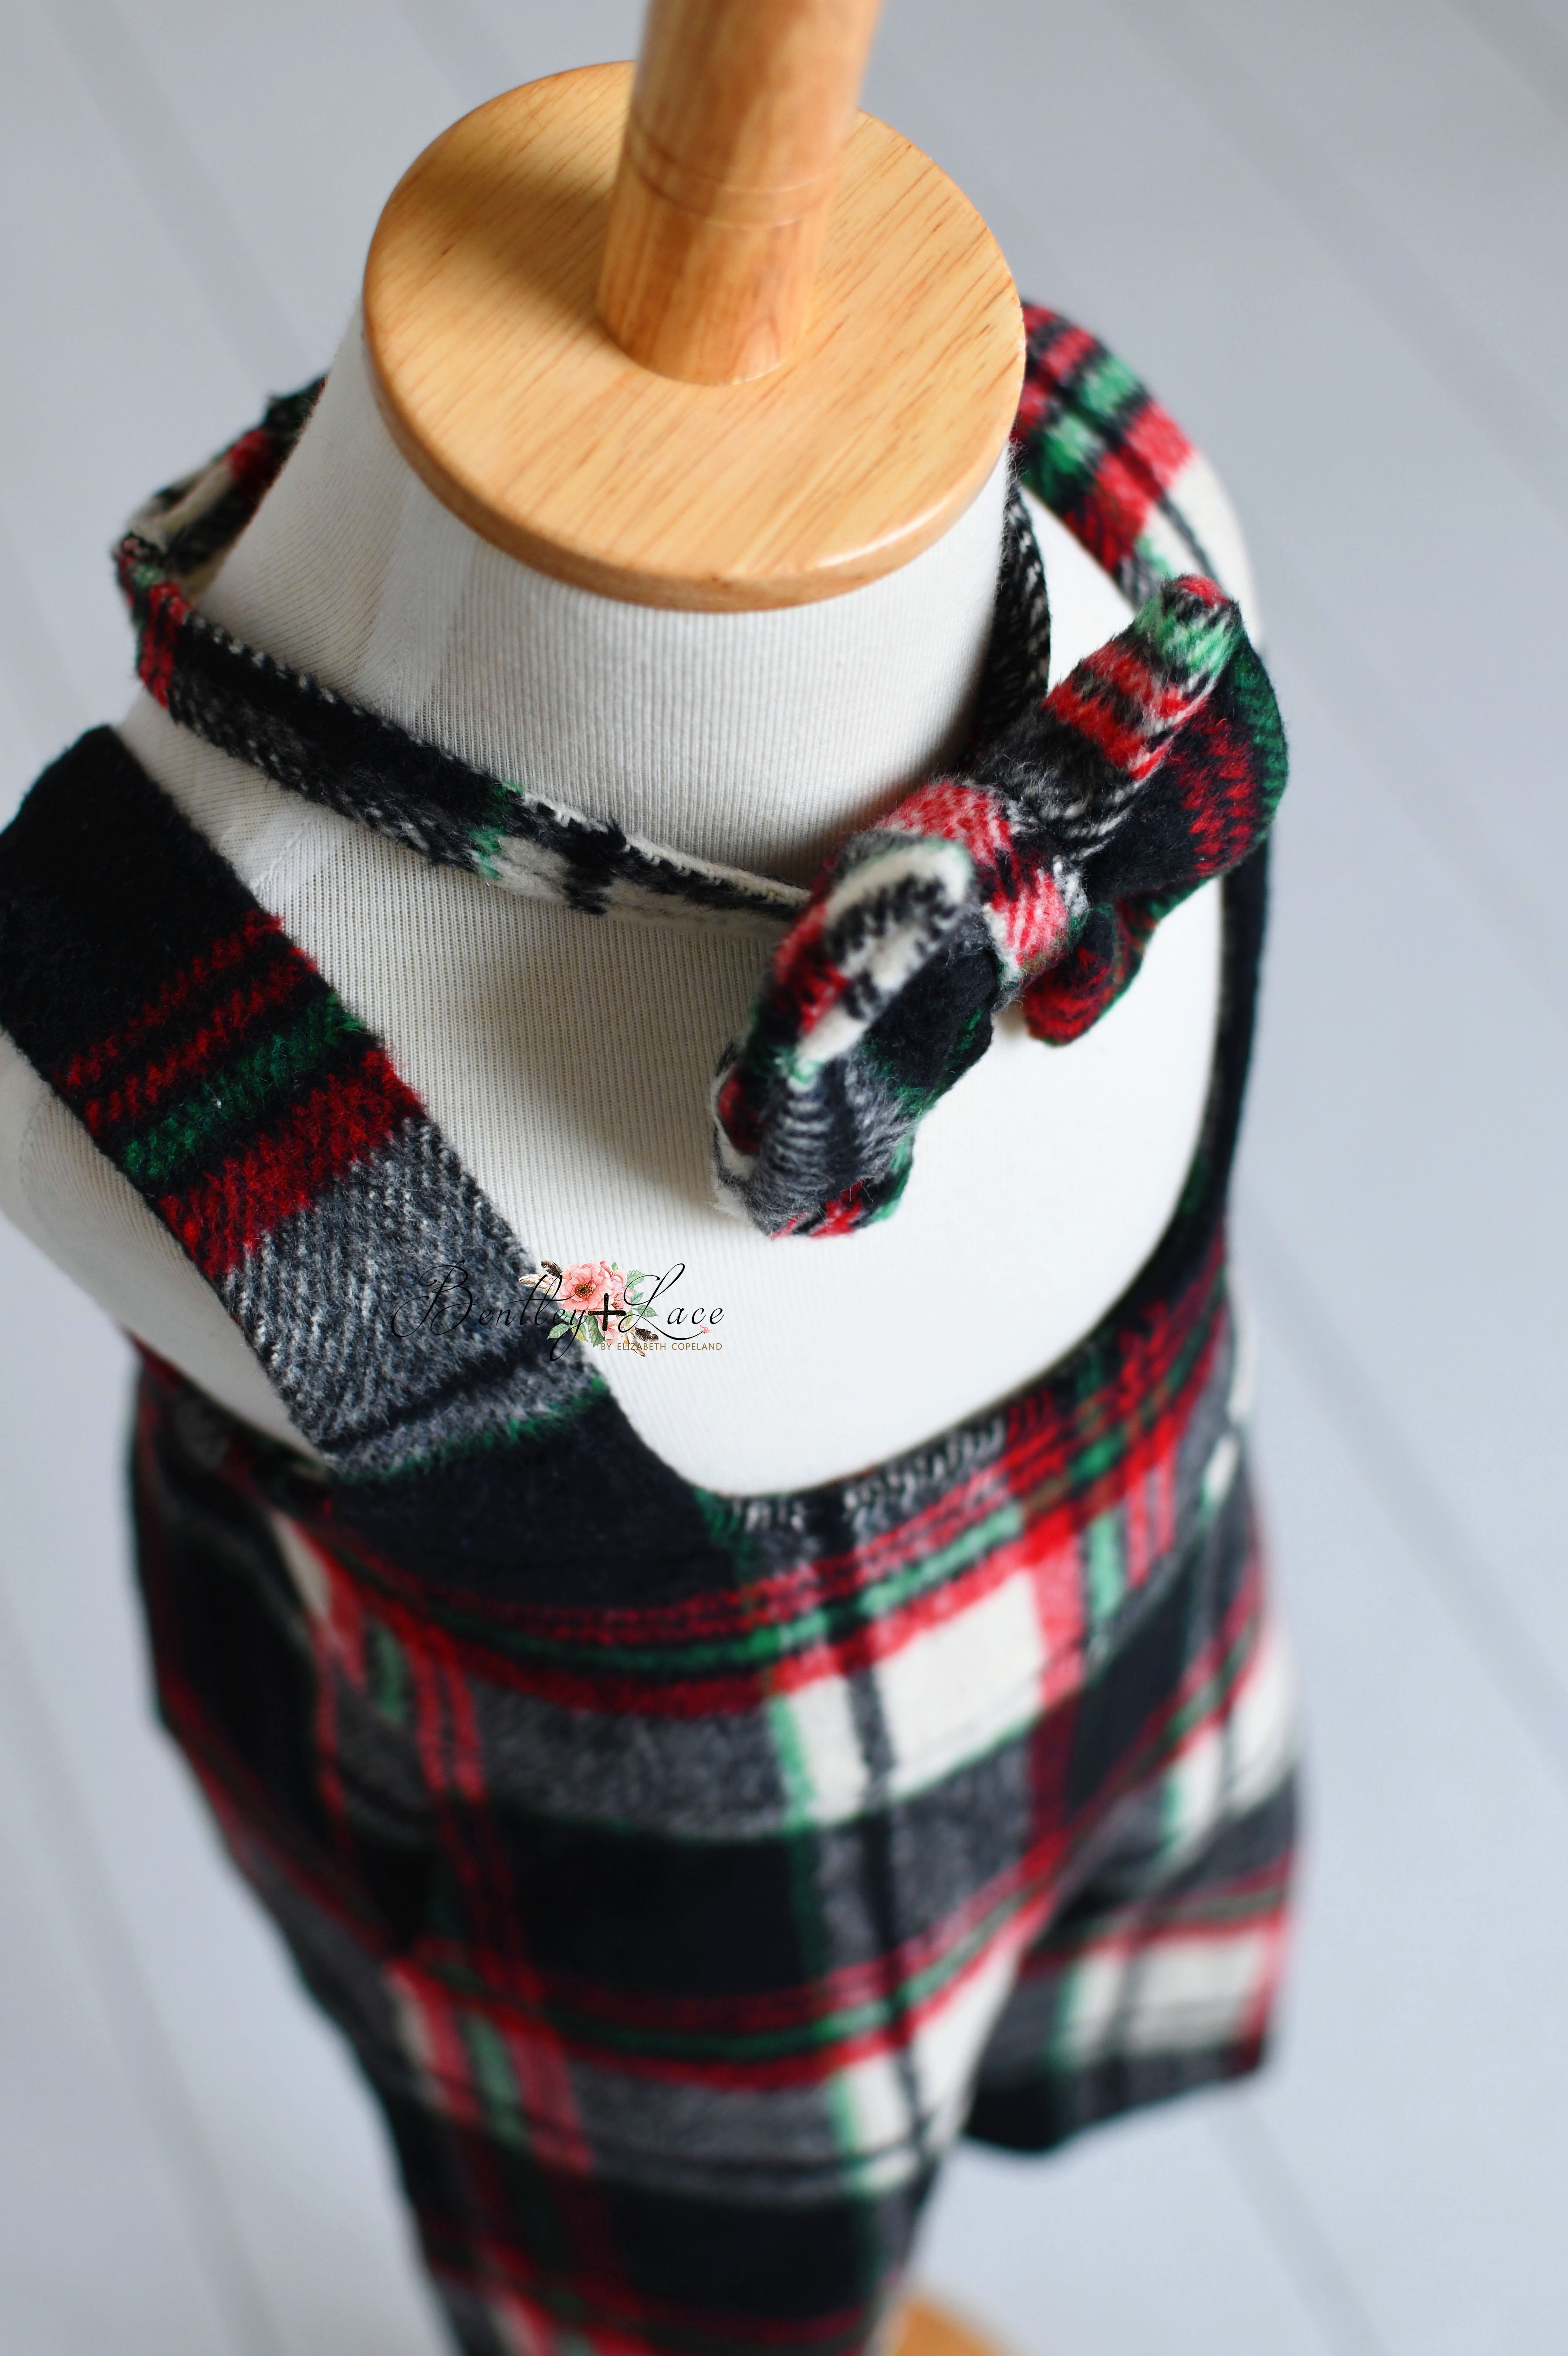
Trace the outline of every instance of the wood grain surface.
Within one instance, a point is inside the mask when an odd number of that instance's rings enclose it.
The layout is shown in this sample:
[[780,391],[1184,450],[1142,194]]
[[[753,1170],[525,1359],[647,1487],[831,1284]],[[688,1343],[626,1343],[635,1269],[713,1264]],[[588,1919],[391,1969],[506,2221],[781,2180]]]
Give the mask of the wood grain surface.
[[926,2298],[909,2298],[901,2310],[890,2356],[1000,2356],[997,2343],[945,2308]]
[[651,0],[606,236],[599,289],[600,311],[618,344],[645,365],[684,381],[737,382],[772,372],[797,345],[805,325],[817,263],[877,16],[877,0]]
[[556,76],[508,92],[464,117],[425,150],[393,192],[375,233],[365,277],[365,324],[379,396],[398,444],[438,498],[485,538],[542,572],[630,602],[718,610],[783,606],[842,594],[899,567],[933,541],[974,498],[1004,445],[1022,377],[1022,318],[1008,264],[976,209],[931,160],[889,127],[861,113],[850,133],[805,335],[790,361],[758,381],[720,386],[681,383],[640,367],[613,340],[597,311],[596,281],[632,80],[630,67],[608,64]]

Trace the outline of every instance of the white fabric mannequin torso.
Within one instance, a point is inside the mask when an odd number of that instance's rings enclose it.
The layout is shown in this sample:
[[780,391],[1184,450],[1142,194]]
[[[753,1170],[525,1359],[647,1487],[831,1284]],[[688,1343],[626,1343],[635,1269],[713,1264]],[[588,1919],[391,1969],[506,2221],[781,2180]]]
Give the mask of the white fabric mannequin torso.
[[[923,1124],[910,1187],[891,1219],[849,1237],[772,1243],[718,1209],[709,1176],[708,1085],[718,1052],[739,1027],[772,938],[583,916],[440,868],[285,791],[180,730],[143,697],[121,730],[132,750],[388,1044],[394,1061],[531,1253],[564,1263],[601,1258],[657,1272],[686,1264],[666,1301],[722,1311],[720,1350],[601,1355],[597,1363],[644,1440],[686,1477],[729,1493],[791,1488],[848,1472],[915,1443],[1038,1374],[1091,1327],[1147,1256],[1173,1208],[1197,1136],[1211,1055],[1221,946],[1217,887],[1205,887],[1162,926],[1135,988],[1074,1047],[1048,1051],[1005,1017],[991,1051]],[[941,762],[963,724],[990,628],[1005,480],[1000,467],[971,511],[923,558],[861,592],[782,613],[701,616],[613,603],[532,573],[480,541],[437,503],[396,452],[376,409],[355,321],[302,444],[202,604],[229,629],[499,776],[685,851],[806,883],[827,845]],[[237,1329],[153,1215],[11,1046],[0,1036],[0,1205],[114,1316],[241,1416],[300,1444]],[[1125,620],[1121,595],[1058,525],[1033,508],[1051,587],[1054,677]]]

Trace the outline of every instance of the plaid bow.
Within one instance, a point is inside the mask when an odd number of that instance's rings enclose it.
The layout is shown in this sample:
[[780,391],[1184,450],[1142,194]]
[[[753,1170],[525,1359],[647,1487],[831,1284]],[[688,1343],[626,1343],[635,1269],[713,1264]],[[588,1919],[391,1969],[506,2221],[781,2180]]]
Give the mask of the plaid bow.
[[1240,863],[1265,833],[1285,781],[1285,745],[1273,690],[1231,598],[1191,573],[1159,585],[1131,623],[992,742],[967,776],[929,781],[832,856],[801,916],[774,955],[748,1029],[722,1063],[715,1087],[715,1163],[722,1196],[767,1235],[848,1233],[890,1211],[908,1180],[919,1120],[988,1046],[993,1015],[1018,999],[1031,1033],[1055,1045],[1079,1038],[1133,980],[1156,923],[1205,881]]

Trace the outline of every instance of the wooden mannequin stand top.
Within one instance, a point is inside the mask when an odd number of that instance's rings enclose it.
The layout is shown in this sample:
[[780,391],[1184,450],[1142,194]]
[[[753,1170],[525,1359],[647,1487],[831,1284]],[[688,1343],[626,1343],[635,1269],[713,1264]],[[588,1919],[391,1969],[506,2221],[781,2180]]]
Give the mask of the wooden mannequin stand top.
[[[854,115],[837,174],[813,156],[779,91],[802,59],[822,80],[819,51],[788,38],[802,18],[828,18],[854,54],[826,77],[829,128],[851,108],[875,6],[853,0],[670,0],[652,15],[633,108],[631,67],[609,64],[562,74],[506,93],[452,126],[412,165],[385,208],[366,267],[365,327],[376,391],[397,445],[435,495],[478,534],[536,570],[618,600],[711,611],[780,607],[838,595],[906,564],[956,521],[992,472],[1015,412],[1023,363],[1020,308],[1005,261],[977,212],[929,158],[873,117]],[[738,21],[743,33],[729,86],[738,125],[724,145],[722,89],[692,83],[704,109],[686,125],[670,100],[669,49],[698,19],[709,44]],[[742,382],[690,381],[640,363],[609,332],[600,295],[624,332],[667,369],[751,368],[805,323],[783,364]],[[699,277],[727,284],[722,335],[707,334],[682,291]],[[769,58],[755,57],[757,26],[765,26]],[[616,236],[605,252],[613,191]]]

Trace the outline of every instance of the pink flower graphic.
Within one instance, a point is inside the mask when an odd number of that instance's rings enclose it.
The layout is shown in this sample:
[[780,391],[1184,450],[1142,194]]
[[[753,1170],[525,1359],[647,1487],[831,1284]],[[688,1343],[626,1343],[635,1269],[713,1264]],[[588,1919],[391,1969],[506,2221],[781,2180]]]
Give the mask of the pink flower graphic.
[[563,1270],[558,1297],[563,1309],[573,1312],[603,1312],[607,1299],[611,1313],[618,1312],[624,1305],[624,1279],[620,1271],[602,1259],[576,1264]]

